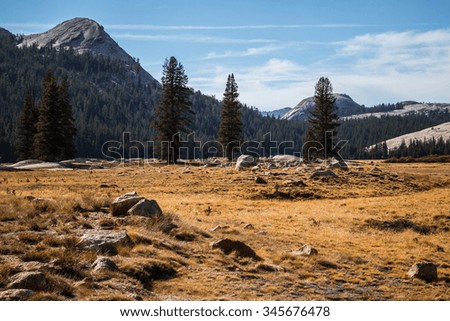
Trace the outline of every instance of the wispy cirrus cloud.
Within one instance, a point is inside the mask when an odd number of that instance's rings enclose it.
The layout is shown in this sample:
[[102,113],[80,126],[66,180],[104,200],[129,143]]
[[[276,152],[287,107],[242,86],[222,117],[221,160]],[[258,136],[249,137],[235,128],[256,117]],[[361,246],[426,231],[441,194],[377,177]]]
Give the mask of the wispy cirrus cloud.
[[343,42],[343,47],[338,50],[339,55],[345,57],[352,57],[358,60],[354,67],[377,73],[381,72],[384,73],[390,70],[404,73],[413,72],[420,72],[424,73],[433,70],[438,71],[450,66],[450,30],[435,30],[424,32],[416,32],[412,31],[402,32],[389,32],[378,34],[368,34],[355,37],[347,41]]
[[316,28],[320,29],[331,28],[349,28],[372,27],[381,26],[376,24],[272,24],[250,25],[216,25],[218,26],[210,25],[161,25],[139,24],[110,24],[105,26],[107,29],[114,30],[128,30],[141,31],[148,30],[146,31],[155,30],[175,31],[186,30],[239,30],[258,29],[262,30],[267,29],[299,29]]
[[260,43],[271,43],[275,42],[275,40],[259,38],[249,39],[230,38],[222,37],[199,35],[186,35],[176,34],[178,35],[162,34],[157,35],[151,34],[144,34],[122,33],[112,33],[112,37],[116,39],[120,39],[140,41],[159,41],[176,42],[199,43],[222,44],[237,44]]
[[203,59],[208,60],[208,59],[231,58],[245,57],[252,56],[263,55],[277,51],[284,48],[281,46],[270,45],[268,46],[256,47],[245,49],[247,50],[239,51],[233,51],[229,50],[222,53],[211,52],[206,55]]

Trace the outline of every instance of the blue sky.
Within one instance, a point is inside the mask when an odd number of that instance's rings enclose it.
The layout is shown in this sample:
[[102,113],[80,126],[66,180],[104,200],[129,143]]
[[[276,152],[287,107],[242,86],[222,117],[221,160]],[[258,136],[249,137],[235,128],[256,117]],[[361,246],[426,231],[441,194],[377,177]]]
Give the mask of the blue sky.
[[26,34],[43,32],[63,21],[76,17],[86,17],[96,20],[131,55],[138,58],[145,69],[157,79],[161,78],[161,66],[165,58],[173,55],[184,65],[191,87],[221,99],[228,73],[234,73],[239,87],[241,102],[266,110],[296,105],[300,100],[314,94],[314,85],[321,76],[329,77],[336,92],[347,93],[359,103],[370,107],[375,104],[411,100],[431,102],[450,102],[450,0],[412,0],[341,1],[323,0],[262,0],[258,1],[240,0],[218,1],[214,0],[168,1],[157,0],[143,1],[33,1],[1,0],[0,26],[13,32]]

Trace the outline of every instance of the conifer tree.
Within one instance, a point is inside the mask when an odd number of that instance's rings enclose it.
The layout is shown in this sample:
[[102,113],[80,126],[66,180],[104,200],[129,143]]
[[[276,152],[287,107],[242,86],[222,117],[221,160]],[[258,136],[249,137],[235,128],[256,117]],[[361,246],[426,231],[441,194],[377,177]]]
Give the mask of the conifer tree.
[[52,70],[48,70],[44,78],[42,88],[42,98],[39,107],[36,128],[36,132],[33,144],[35,157],[41,160],[48,161],[56,161],[75,157],[75,149],[74,140],[76,133],[69,94],[69,86],[67,77],[58,85]]
[[220,144],[224,147],[225,155],[230,161],[233,157],[232,152],[235,147],[239,146],[242,138],[242,125],[240,106],[238,99],[239,94],[237,85],[233,74],[227,76],[228,77],[224,94],[223,105],[222,107],[220,124],[218,132],[218,139]]
[[162,79],[163,91],[161,100],[155,110],[155,119],[153,125],[158,133],[157,137],[161,144],[161,158],[169,163],[176,163],[180,153],[180,135],[187,132],[191,123],[191,116],[195,113],[192,109],[192,104],[190,98],[193,93],[192,89],[187,87],[188,77],[185,73],[183,65],[173,56],[166,60],[163,66],[163,74]]
[[16,154],[18,160],[30,159],[35,158],[34,149],[33,143],[36,132],[36,125],[38,118],[38,113],[37,108],[35,104],[34,97],[32,90],[28,89],[25,95],[25,99],[23,108],[18,120],[16,132]]
[[74,121],[71,103],[69,93],[69,85],[67,76],[63,78],[63,79],[59,87],[59,120],[58,124],[60,132],[60,140],[58,144],[58,147],[60,151],[59,158],[62,159],[70,159],[74,157],[76,150],[74,141],[76,134],[76,128],[74,124]]
[[[308,121],[309,125],[305,137],[305,150],[309,151],[311,155],[311,151],[315,151],[312,154],[315,157],[322,157],[324,158],[334,156],[332,151],[333,145],[333,137],[336,137],[339,118],[337,114],[337,110],[331,82],[325,77],[321,77],[315,87],[315,93],[314,97],[315,107],[310,113]],[[320,148],[311,150],[310,147],[317,147],[317,143],[319,143]]]
[[34,141],[34,149],[36,158],[46,161],[56,161],[60,155],[60,150],[58,144],[61,140],[61,132],[59,128],[59,113],[58,109],[59,103],[59,89],[52,70],[48,70],[43,80],[42,93],[42,99],[39,108],[39,115],[36,128],[37,132]]

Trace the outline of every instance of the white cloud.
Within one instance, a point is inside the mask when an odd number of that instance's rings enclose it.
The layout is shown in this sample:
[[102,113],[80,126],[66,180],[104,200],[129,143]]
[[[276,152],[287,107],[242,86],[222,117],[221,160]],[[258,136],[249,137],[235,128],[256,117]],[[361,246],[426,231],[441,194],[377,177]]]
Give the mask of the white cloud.
[[247,25],[219,25],[215,26],[209,25],[161,25],[137,24],[110,24],[105,27],[111,30],[136,30],[134,31],[142,30],[166,30],[170,31],[189,30],[242,30],[255,29],[259,30],[278,29],[295,29],[316,28],[320,29],[327,28],[353,28],[368,27],[379,26],[374,24],[277,24]]
[[157,41],[180,42],[194,43],[223,44],[237,44],[260,43],[271,43],[275,40],[265,39],[261,39],[257,38],[253,39],[246,39],[228,38],[211,36],[195,35],[151,35],[143,34],[121,33],[116,34],[114,33],[110,35],[116,39],[120,39],[140,41]]
[[337,63],[330,74],[331,79],[336,89],[344,90],[358,101],[367,105],[371,105],[384,102],[396,102],[402,100],[412,100],[436,102],[450,102],[450,93],[448,85],[450,81],[450,30],[434,30],[425,32],[390,32],[378,34],[368,34],[359,36],[342,43],[342,47],[338,51]]
[[278,46],[268,45],[270,46],[266,46],[251,48],[249,48],[243,51],[227,51],[223,53],[210,52],[203,58],[206,59],[230,58],[233,57],[246,57],[251,56],[262,55],[267,54],[281,49],[284,47]]
[[305,77],[306,73],[306,69],[292,61],[284,59],[272,58],[259,65],[246,67],[238,66],[226,66],[218,65],[212,68],[206,68],[196,73],[198,75],[190,78],[190,86],[200,90],[205,93],[214,95],[221,100],[224,91],[227,74],[234,73],[239,89],[240,97],[240,101],[249,105],[255,106],[263,110],[274,109],[279,107],[294,106],[302,97],[313,95],[314,85],[314,81]]

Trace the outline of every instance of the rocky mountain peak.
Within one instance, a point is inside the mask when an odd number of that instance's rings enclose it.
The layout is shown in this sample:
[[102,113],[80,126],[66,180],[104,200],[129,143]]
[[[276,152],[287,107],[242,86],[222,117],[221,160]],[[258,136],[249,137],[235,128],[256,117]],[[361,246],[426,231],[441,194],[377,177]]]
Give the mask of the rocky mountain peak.
[[[334,95],[336,102],[337,112],[339,116],[345,116],[359,113],[363,112],[363,107],[357,103],[349,96],[345,94],[336,93],[332,95]],[[308,97],[299,102],[297,105],[281,117],[281,119],[285,119],[292,120],[290,119],[301,120],[306,120],[309,114],[315,107],[314,97]]]
[[133,58],[129,55],[105,32],[103,27],[95,21],[87,18],[75,18],[61,23],[44,33],[28,35],[24,37],[21,46],[27,46],[36,45],[40,47],[44,47],[50,45],[57,48],[72,48],[80,54],[90,52],[94,54],[103,55],[119,59],[128,63],[134,63]]

